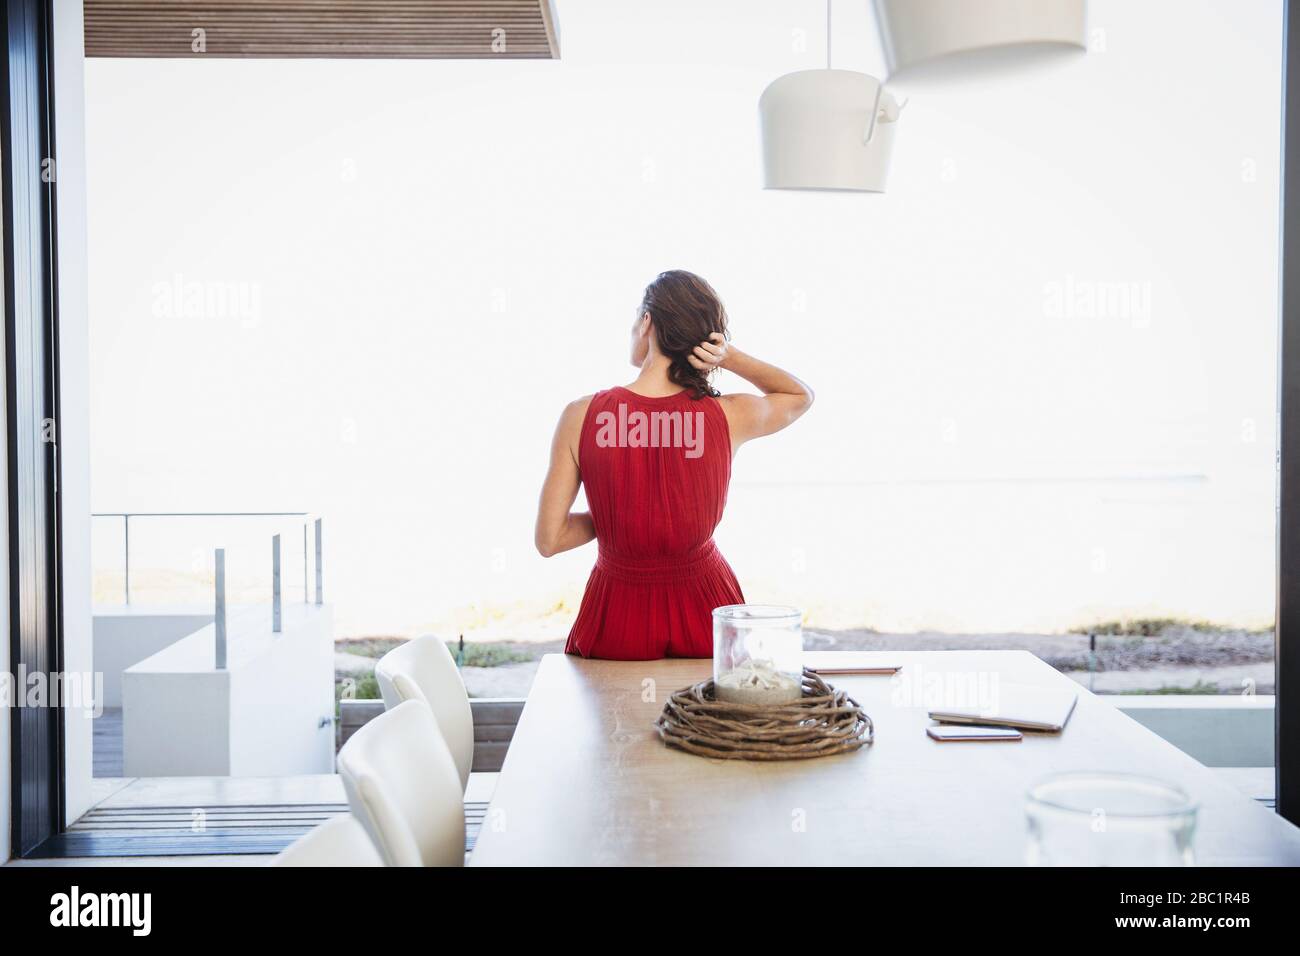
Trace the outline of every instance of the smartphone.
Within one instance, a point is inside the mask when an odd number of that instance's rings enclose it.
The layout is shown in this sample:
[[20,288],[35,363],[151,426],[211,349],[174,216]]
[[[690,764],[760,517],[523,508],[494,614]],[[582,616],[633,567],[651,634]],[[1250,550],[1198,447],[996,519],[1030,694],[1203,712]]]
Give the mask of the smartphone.
[[965,741],[1018,741],[1022,739],[1021,732],[1012,728],[964,725],[935,725],[927,727],[927,733],[932,739],[942,742]]

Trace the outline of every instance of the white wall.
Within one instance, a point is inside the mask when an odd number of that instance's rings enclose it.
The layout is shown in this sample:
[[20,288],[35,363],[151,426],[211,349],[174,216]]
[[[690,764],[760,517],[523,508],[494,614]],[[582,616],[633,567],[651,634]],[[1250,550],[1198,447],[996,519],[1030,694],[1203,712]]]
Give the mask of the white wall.
[[93,618],[93,649],[94,671],[103,675],[102,691],[98,703],[105,708],[118,708],[122,706],[121,679],[123,671],[213,621],[213,613],[188,613],[144,607],[123,608],[97,608]]
[[[90,497],[90,377],[87,307],[84,32],[81,0],[59,0],[54,5],[53,33],[58,205],[57,209],[61,395],[58,434],[61,470],[63,565],[63,649],[65,670],[88,675],[93,671],[91,604]],[[65,716],[66,824],[76,820],[92,805],[92,709],[70,709]]]
[[1111,699],[1120,710],[1208,767],[1274,767],[1276,762],[1275,733],[1275,697],[1271,695],[1119,695]]
[[[231,741],[230,736],[230,672],[213,670],[159,674],[138,673],[129,669],[123,675],[123,774],[130,777],[177,776],[226,776],[230,774]],[[210,627],[199,633],[211,647],[212,631]]]
[[320,718],[331,718],[334,708],[333,632],[331,607],[289,603],[283,607],[282,633],[272,633],[269,606],[238,610],[228,618],[228,659],[226,670],[213,669],[215,631],[211,623],[126,669],[122,674],[124,771],[127,776],[278,776],[333,772],[333,721],[320,727]]
[[232,668],[230,690],[231,775],[270,777],[334,772],[334,669],[332,607],[289,603],[284,609],[282,633],[269,641],[263,655],[246,666]]

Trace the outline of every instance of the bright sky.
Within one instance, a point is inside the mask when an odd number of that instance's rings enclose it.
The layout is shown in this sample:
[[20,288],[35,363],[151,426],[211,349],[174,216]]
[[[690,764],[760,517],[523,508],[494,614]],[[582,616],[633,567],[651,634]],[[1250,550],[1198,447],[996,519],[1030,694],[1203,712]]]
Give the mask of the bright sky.
[[[772,193],[761,190],[756,103],[765,85],[782,73],[825,65],[822,0],[559,1],[562,61],[88,61],[87,74],[94,505],[96,510],[314,510],[326,518],[328,585],[344,634],[421,629],[463,606],[541,605],[578,594],[594,556],[590,548],[544,562],[532,549],[532,520],[552,426],[566,400],[628,379],[626,333],[643,285],[661,269],[683,267],[704,274],[725,297],[739,346],[793,370],[817,389],[818,405],[793,430],[741,452],[719,540],[750,599],[795,602],[824,623],[982,630],[1068,627],[1091,618],[1156,613],[1262,624],[1272,620],[1281,3],[1276,0],[1092,0],[1090,54],[1047,72],[912,95],[901,120],[887,195]],[[834,66],[883,73],[864,3],[838,2]],[[137,566],[191,568],[196,544],[159,531],[139,535]],[[109,524],[97,529],[96,560],[110,563],[119,541]]]

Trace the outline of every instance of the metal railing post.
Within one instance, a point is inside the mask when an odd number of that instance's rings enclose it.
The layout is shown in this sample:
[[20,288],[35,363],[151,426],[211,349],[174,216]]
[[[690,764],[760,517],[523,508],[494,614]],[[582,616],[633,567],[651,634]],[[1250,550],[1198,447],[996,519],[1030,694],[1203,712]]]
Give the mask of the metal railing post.
[[225,550],[219,547],[215,552],[215,602],[214,617],[215,639],[215,666],[217,670],[224,670],[227,666],[227,644],[225,574]]
[[317,518],[314,523],[315,533],[315,605],[323,605],[323,580],[322,557],[322,518]]
[[281,534],[274,534],[272,540],[273,585],[272,618],[272,633],[280,633],[282,629],[281,612]]
[[129,530],[129,526],[130,514],[123,514],[124,528],[124,590],[125,604],[130,606],[130,562],[129,549],[130,545]]

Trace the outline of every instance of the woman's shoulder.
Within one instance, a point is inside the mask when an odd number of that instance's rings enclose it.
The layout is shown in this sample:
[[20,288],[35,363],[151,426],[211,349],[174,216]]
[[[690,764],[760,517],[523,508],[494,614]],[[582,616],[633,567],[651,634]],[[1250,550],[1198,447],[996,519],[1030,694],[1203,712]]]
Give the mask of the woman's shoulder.
[[720,409],[732,434],[734,444],[737,436],[745,434],[756,417],[761,414],[763,397],[750,393],[739,392],[717,396],[717,405]]
[[572,416],[581,422],[587,414],[589,410],[593,408],[597,411],[611,409],[619,403],[628,399],[629,395],[636,396],[621,386],[613,386],[575,399],[566,406],[565,415]]
[[576,422],[580,424],[592,402],[603,393],[597,392],[580,397],[568,403],[563,410],[561,417],[561,422]]
[[580,442],[586,416],[592,400],[601,393],[595,393],[573,400],[567,404],[561,414],[555,433],[555,441],[562,442],[570,448],[576,459],[577,449]]
[[743,413],[749,406],[751,402],[760,397],[749,393],[738,392],[717,395],[715,400],[720,408],[730,416]]
[[717,396],[716,400],[720,406],[729,412],[749,410],[755,403],[763,401],[763,397],[752,393],[736,392]]

